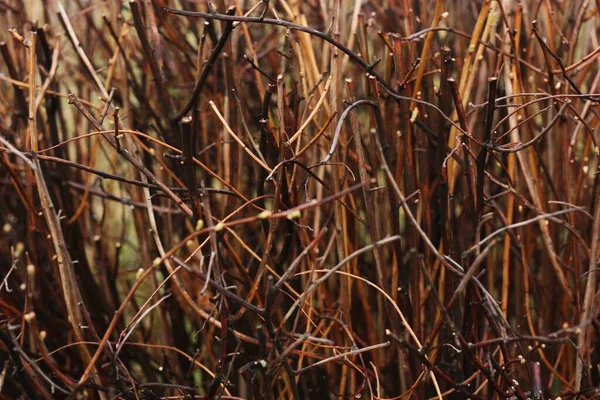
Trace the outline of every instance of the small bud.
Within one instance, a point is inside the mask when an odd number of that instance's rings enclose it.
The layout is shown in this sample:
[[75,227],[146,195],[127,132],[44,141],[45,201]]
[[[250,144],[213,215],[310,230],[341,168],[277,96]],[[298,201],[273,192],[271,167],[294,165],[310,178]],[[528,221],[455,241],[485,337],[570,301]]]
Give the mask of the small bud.
[[25,246],[23,242],[18,242],[15,247],[15,258],[19,258],[24,250],[25,248]]
[[136,280],[141,278],[140,277],[143,275],[144,272],[144,269],[143,268],[139,268],[136,273]]
[[215,224],[215,228],[214,228],[216,232],[218,232],[222,231],[225,227],[224,223],[223,222],[219,222],[216,226]]
[[197,221],[196,226],[196,230],[202,230],[204,226],[204,221],[200,219],[200,220]]
[[258,214],[258,218],[261,219],[267,219],[272,215],[272,211],[269,210],[265,210]]
[[35,274],[35,265],[31,264],[28,264],[27,267],[27,275],[31,277],[33,277]]
[[35,312],[32,311],[24,315],[24,317],[25,321],[29,323],[30,322],[34,319],[36,315]]
[[287,219],[291,220],[300,218],[301,214],[300,210],[295,210],[293,211],[287,215]]
[[419,112],[417,107],[415,107],[412,112],[410,120],[411,123],[415,123],[414,122],[418,116]]
[[47,331],[43,330],[39,332],[39,336],[41,341],[44,341],[47,335]]
[[154,266],[152,267],[156,267],[160,265],[161,263],[162,262],[160,257],[156,257],[158,258],[155,258],[152,265]]

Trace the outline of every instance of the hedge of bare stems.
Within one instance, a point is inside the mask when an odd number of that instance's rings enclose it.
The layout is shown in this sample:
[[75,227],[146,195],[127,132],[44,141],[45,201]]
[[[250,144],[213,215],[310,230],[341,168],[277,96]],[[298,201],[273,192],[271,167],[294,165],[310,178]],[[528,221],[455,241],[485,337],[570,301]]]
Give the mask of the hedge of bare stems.
[[324,399],[328,398],[425,399],[587,399],[600,396],[600,335],[598,275],[600,220],[599,146],[600,1],[343,0],[87,1],[66,2],[5,0],[0,1],[0,222],[1,398],[200,399]]

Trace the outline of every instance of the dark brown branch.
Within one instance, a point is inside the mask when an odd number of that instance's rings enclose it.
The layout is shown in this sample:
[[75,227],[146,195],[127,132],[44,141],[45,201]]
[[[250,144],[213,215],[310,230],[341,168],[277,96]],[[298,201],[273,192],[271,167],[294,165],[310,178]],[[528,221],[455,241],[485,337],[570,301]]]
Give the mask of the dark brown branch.
[[[228,20],[223,31],[223,33],[210,55],[196,81],[194,88],[190,97],[182,109],[173,116],[171,118],[171,122],[174,123],[178,122],[182,118],[194,107],[205,83],[219,55],[222,51],[230,35],[234,28],[234,21]],[[233,5],[227,11],[225,15],[232,16],[235,14],[236,9]]]
[[511,147],[501,146],[497,146],[489,142],[485,143],[484,144],[483,148],[502,153],[515,153],[523,150],[531,146],[536,143],[553,128],[556,123],[563,117],[564,113],[571,103],[567,100],[546,127],[543,128],[537,135],[527,142]]
[[[113,148],[139,171],[146,176],[149,181],[157,186],[183,211],[186,216],[191,218],[193,214],[192,210],[170,189],[161,181],[137,159],[125,149],[121,147],[113,136],[102,132],[102,137],[106,139]],[[74,105],[79,111],[92,125],[97,131],[103,131],[105,130],[101,124],[93,117],[75,96],[72,92],[69,96],[69,103]]]
[[370,64],[363,59],[350,49],[329,35],[318,30],[307,26],[297,24],[281,19],[275,19],[255,17],[236,16],[221,14],[214,12],[207,13],[173,9],[169,7],[164,7],[166,12],[176,15],[228,21],[274,25],[285,27],[289,29],[307,33],[311,35],[319,38],[333,45],[351,58],[350,59],[376,78],[385,90],[394,98],[401,101],[408,101],[427,106],[432,108],[441,114],[451,124],[464,133],[463,129],[442,112],[439,108],[429,102],[414,98],[400,95],[380,74],[375,71],[376,63]]
[[[584,99],[589,100],[595,102],[600,102],[600,96],[584,95],[579,89],[573,80],[569,77],[567,72],[563,64],[562,59],[553,52],[548,45],[541,36],[537,28],[537,21],[533,20],[532,23],[533,28],[532,29],[535,36],[539,43],[542,47],[545,57],[550,56],[557,62],[562,73],[562,75],[567,81],[573,90]],[[552,66],[547,62],[548,76],[550,87],[554,90]]]
[[486,145],[490,140],[492,132],[495,107],[495,102],[498,78],[493,77],[488,79],[488,100],[487,111],[484,134],[483,141],[484,146],[481,148],[476,161],[477,171],[477,191],[476,195],[477,203],[475,214],[478,221],[479,219],[483,208],[484,198],[483,190],[485,175],[485,168],[487,157],[487,149]]

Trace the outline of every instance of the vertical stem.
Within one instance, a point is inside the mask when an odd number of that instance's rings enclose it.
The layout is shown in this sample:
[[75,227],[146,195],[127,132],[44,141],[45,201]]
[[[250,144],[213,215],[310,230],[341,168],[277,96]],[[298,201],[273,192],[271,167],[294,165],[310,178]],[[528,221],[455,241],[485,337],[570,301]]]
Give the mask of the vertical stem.
[[[475,212],[476,202],[476,196],[475,177],[473,169],[470,143],[467,137],[463,134],[461,137],[461,146],[463,149],[465,168],[465,172],[467,181],[468,191],[470,199],[469,204],[471,212]],[[458,87],[455,80],[451,77],[446,80],[450,86],[460,125],[464,131],[468,132],[466,117]]]
[[480,150],[476,163],[477,167],[477,188],[476,199],[477,203],[476,210],[476,222],[480,219],[483,207],[484,197],[483,191],[485,175],[485,168],[487,156],[487,149],[485,145],[490,141],[492,132],[494,116],[497,82],[498,81],[496,77],[492,77],[488,79],[488,100],[486,120],[483,141],[484,146]]
[[585,366],[589,365],[589,360],[591,349],[589,341],[591,336],[589,332],[592,327],[592,319],[596,313],[595,300],[597,293],[598,255],[598,251],[600,236],[600,190],[598,177],[596,177],[595,184],[595,190],[596,194],[595,201],[595,209],[592,227],[592,235],[590,247],[590,256],[588,270],[586,287],[583,304],[583,312],[580,319],[580,327],[581,331],[577,343],[578,355],[576,359],[575,382],[575,392],[579,392],[582,387],[584,377],[588,377],[588,372],[583,372]]
[[[415,97],[419,97],[419,92],[421,89],[421,85],[426,66],[428,65],[429,54],[432,41],[435,36],[435,32],[430,30],[427,34],[420,57],[423,62],[419,65],[414,86],[413,93]],[[445,0],[436,0],[435,8],[430,27],[433,28],[437,27],[444,9],[445,5]],[[414,108],[415,104],[411,102],[410,109],[411,111]]]

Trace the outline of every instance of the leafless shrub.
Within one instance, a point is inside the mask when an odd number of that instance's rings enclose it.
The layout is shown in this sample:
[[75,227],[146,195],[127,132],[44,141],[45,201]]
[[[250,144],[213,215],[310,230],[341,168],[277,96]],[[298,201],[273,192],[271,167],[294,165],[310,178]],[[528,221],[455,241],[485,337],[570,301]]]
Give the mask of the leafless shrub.
[[43,1],[0,0],[0,218],[1,398],[246,399],[399,398],[594,398],[600,386],[598,260],[600,225],[598,115],[600,1],[569,1],[314,1],[74,1],[64,5]]

